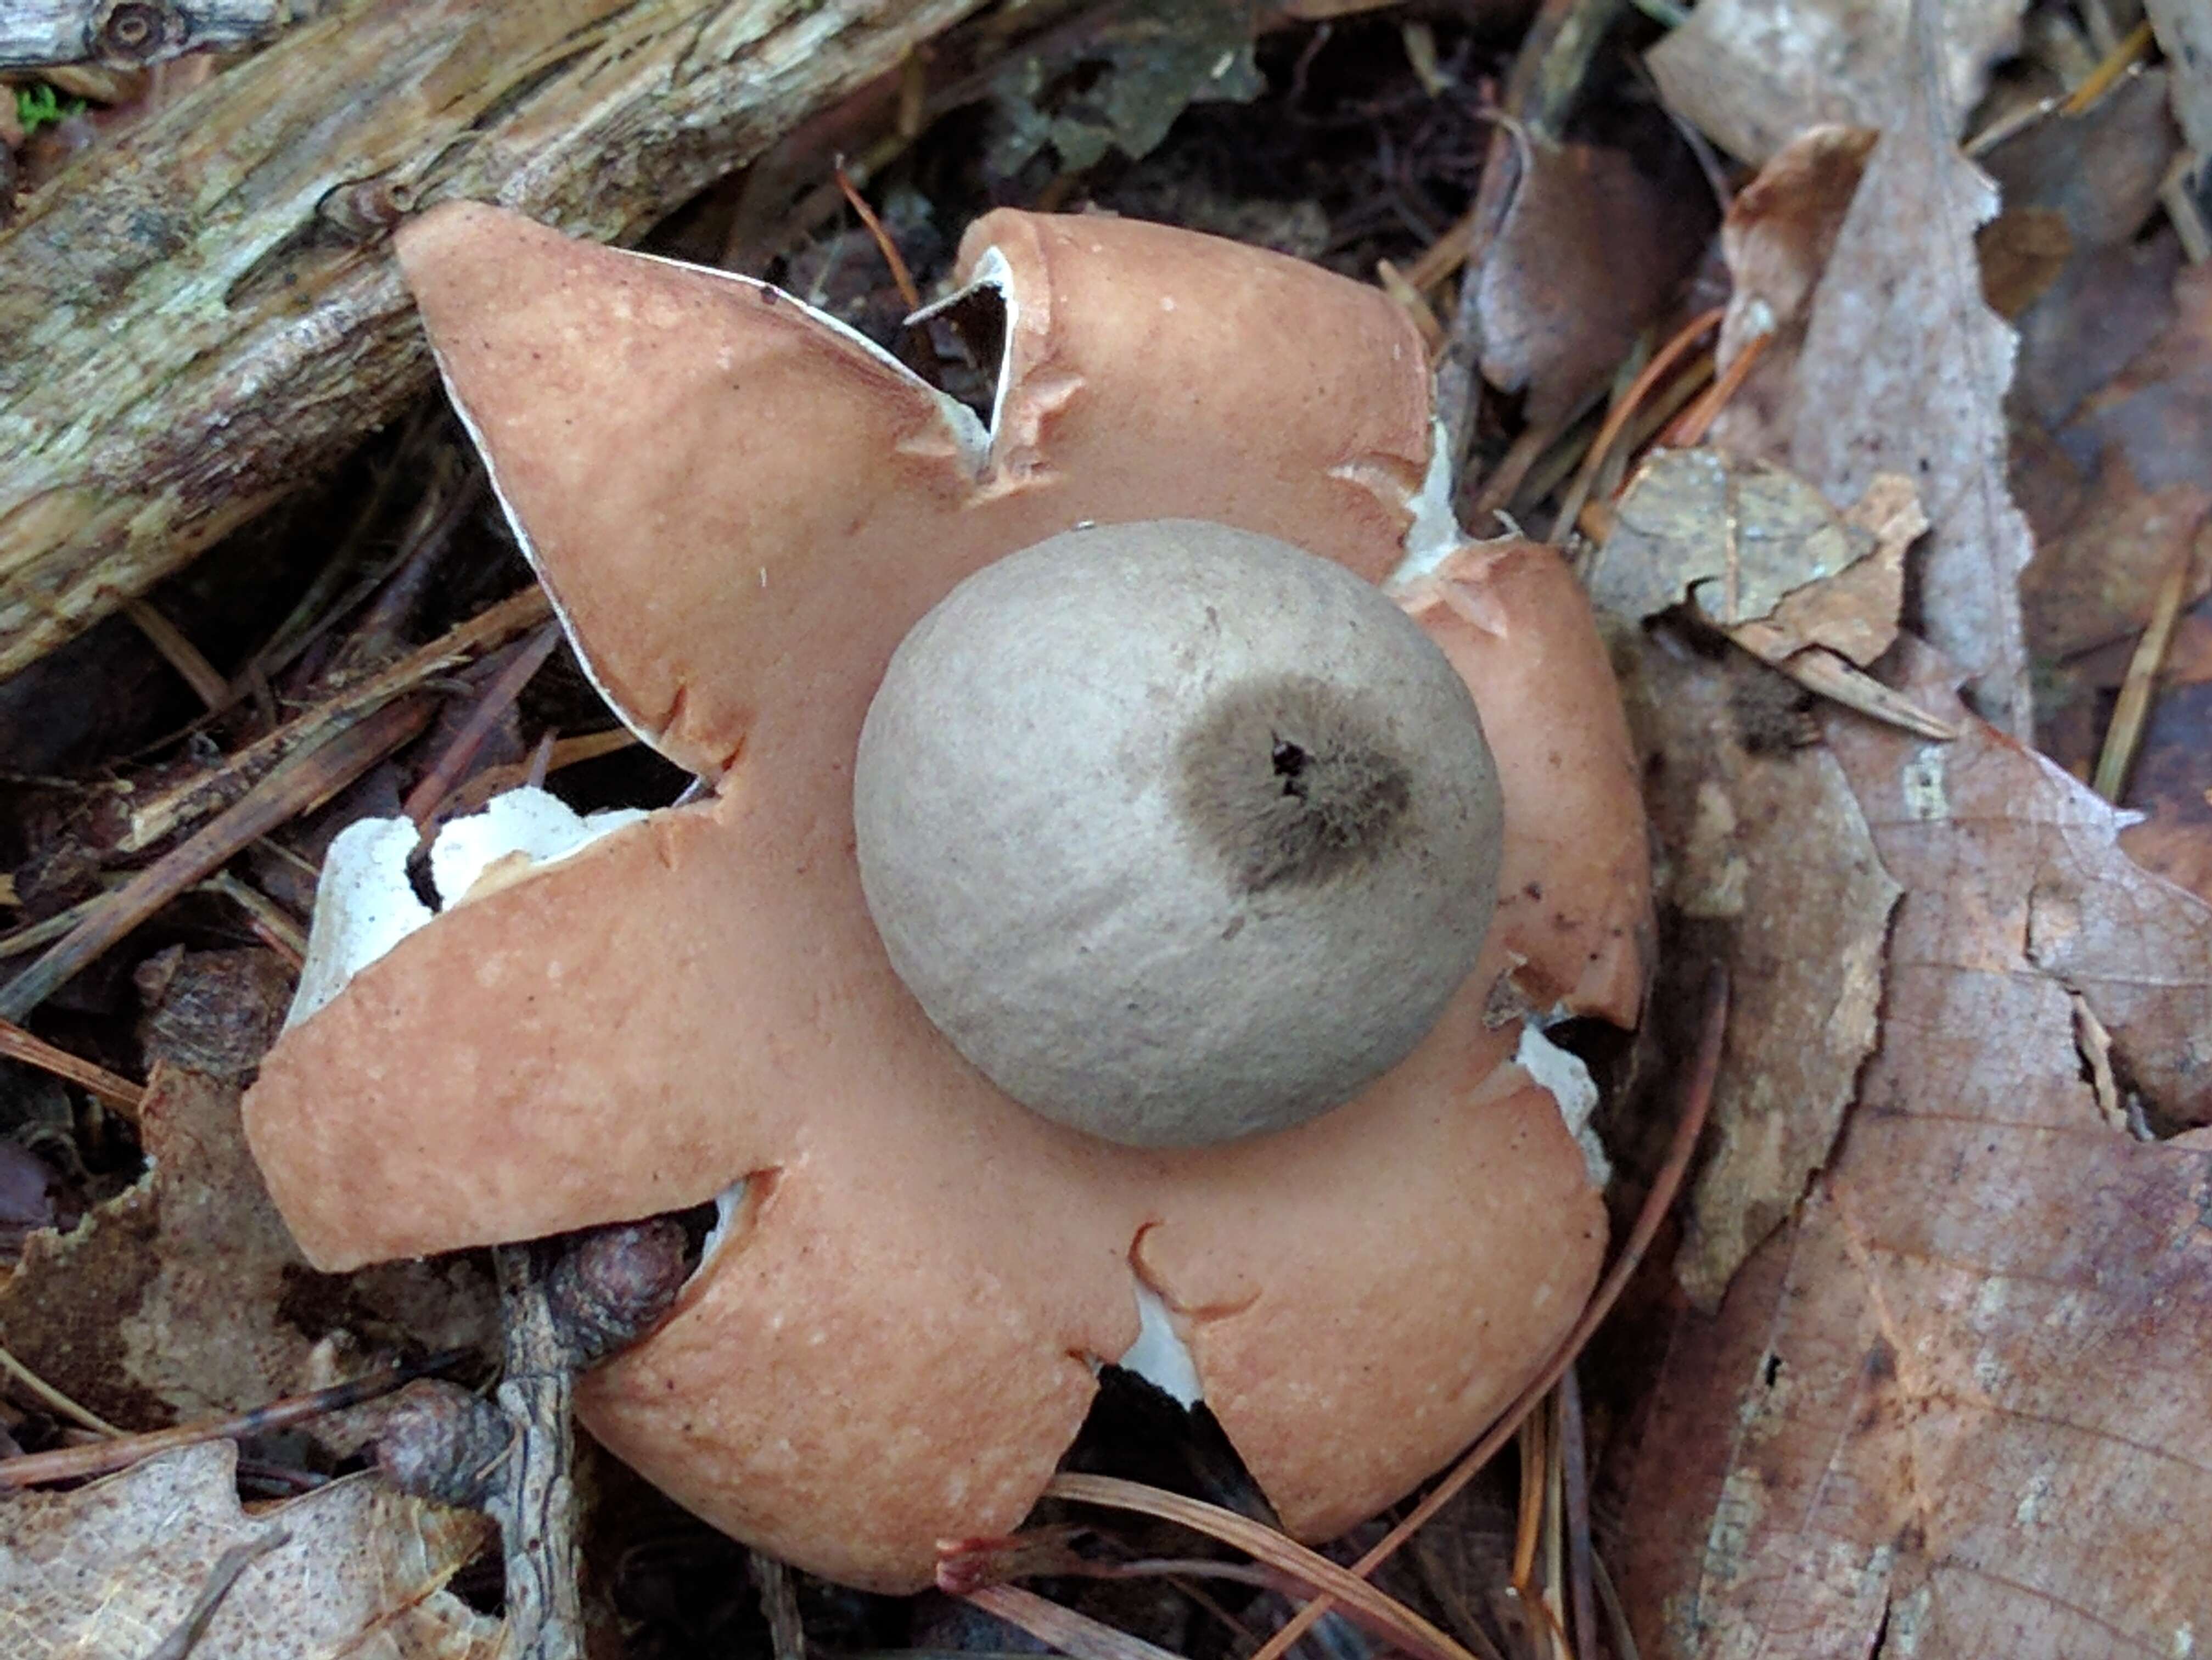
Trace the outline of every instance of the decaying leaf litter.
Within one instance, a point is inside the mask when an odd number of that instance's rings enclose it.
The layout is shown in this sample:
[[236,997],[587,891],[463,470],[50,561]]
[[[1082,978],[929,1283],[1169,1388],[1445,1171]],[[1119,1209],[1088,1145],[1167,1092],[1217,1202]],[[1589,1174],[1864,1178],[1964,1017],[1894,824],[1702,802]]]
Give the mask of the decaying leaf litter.
[[[1686,1217],[1583,1362],[1576,1409],[1547,1403],[1491,1468],[1370,1572],[1393,1601],[1323,1628],[1335,1647],[1423,1646],[1402,1606],[1473,1653],[2193,1653],[2212,1620],[2191,1520],[2212,1512],[2203,1444],[2212,1161],[2204,1070],[2211,768],[2203,736],[2205,234],[2192,185],[2211,98],[2185,7],[1705,4],[1673,31],[1623,9],[1316,5],[1249,16],[1238,7],[896,8],[926,53],[853,22],[855,94],[778,112],[787,139],[746,129],[720,166],[636,151],[615,214],[554,191],[548,216],[775,278],[878,331],[903,311],[874,242],[839,205],[840,154],[927,288],[967,218],[993,201],[1157,216],[1316,258],[1412,305],[1460,396],[1464,523],[1553,526],[1613,617],[1660,854],[1663,978],[1644,1039],[1606,1061],[1620,1231],[1657,1171],[1707,966],[1729,970],[1734,1008]],[[684,781],[626,743],[555,639],[456,442],[405,346],[349,430],[403,414],[303,494],[251,471],[193,489],[210,526],[285,499],[126,609],[121,599],[213,532],[118,556],[100,622],[0,687],[15,925],[11,1043],[0,1224],[21,1244],[0,1298],[0,1427],[23,1454],[238,1410],[443,1351],[449,1378],[486,1390],[499,1354],[489,1264],[466,1259],[324,1277],[295,1258],[235,1134],[235,1098],[289,986],[322,848],[366,812],[438,821],[534,775],[591,806],[669,800]],[[23,1652],[252,1653],[490,1651],[501,1603],[483,1526],[355,1471],[404,1417],[371,1401],[280,1431],[173,1452],[86,1486],[4,1501],[0,1609]],[[1126,1633],[1194,1658],[1263,1649],[1326,1575],[1283,1547],[1243,1555],[1168,1524],[1066,1507],[1039,1521],[1090,1529],[1012,1549],[981,1604],[1084,1655]],[[586,1449],[580,1614],[594,1653],[795,1652],[788,1584],[690,1522]],[[120,70],[12,70],[16,232],[0,248],[52,295],[55,206],[87,215],[163,155],[164,133],[299,49],[296,26],[254,52]],[[1238,1507],[1255,1499],[1224,1446],[1130,1389],[1103,1395],[1075,1463]],[[890,1602],[801,1581],[798,1625],[824,1651],[1018,1646],[971,1602]],[[301,258],[334,341],[359,327],[385,228],[358,192],[261,275]],[[0,502],[12,570],[38,571],[72,533],[51,493]],[[35,410],[33,364],[0,354],[0,392]],[[267,435],[199,432],[203,448],[269,459]],[[77,303],[127,316],[131,295],[92,286]],[[392,1563],[337,1593],[336,1560]],[[315,157],[331,187],[378,172]]]

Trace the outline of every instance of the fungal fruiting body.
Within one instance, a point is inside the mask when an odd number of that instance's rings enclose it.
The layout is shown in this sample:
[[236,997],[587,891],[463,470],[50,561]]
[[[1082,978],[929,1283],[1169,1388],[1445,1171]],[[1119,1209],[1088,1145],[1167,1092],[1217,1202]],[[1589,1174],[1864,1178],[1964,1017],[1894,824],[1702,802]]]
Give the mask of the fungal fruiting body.
[[[246,1130],[271,1192],[311,1261],[330,1270],[724,1202],[726,1220],[663,1324],[580,1381],[579,1411],[601,1442],[716,1525],[823,1576],[885,1590],[928,1584],[937,1540],[1016,1528],[1077,1432],[1103,1364],[1131,1356],[1202,1396],[1292,1532],[1325,1537],[1398,1499],[1481,1431],[1573,1322],[1600,1266],[1605,1210],[1553,1096],[1516,1061],[1526,1010],[1633,1020],[1648,939],[1644,830],[1623,718],[1586,605],[1552,549],[1440,543],[1425,361],[1407,319],[1380,295],[1291,259],[1134,222],[994,213],[970,230],[962,262],[1003,305],[1005,353],[988,427],[865,342],[756,282],[577,243],[496,209],[449,204],[404,227],[398,245],[449,388],[580,654],[621,717],[710,789],[470,895],[404,936],[278,1043],[246,1103]],[[1467,971],[1403,1057],[1304,1123],[1202,1146],[1125,1146],[1021,1105],[963,1056],[900,980],[870,913],[855,852],[854,769],[867,710],[903,637],[968,576],[1079,526],[1190,520],[1291,544],[1372,585],[1429,535],[1420,580],[1392,593],[1470,693],[1491,752],[1501,812],[1492,920]],[[1394,719],[1308,664],[1274,668],[1202,712],[1177,745],[1180,812],[1233,908],[1320,892],[1416,824],[1425,788]]]
[[1145,520],[1071,531],[989,565],[956,587],[904,638],[871,706],[858,751],[854,812],[860,881],[893,966],[933,1020],[991,1080],[1030,1109],[1106,1139],[1141,1146],[1194,1146],[1287,1127],[1344,1101],[1412,1050],[1473,967],[1494,908],[1501,814],[1495,771],[1472,696],[1440,649],[1371,583],[1275,539],[1200,520]]

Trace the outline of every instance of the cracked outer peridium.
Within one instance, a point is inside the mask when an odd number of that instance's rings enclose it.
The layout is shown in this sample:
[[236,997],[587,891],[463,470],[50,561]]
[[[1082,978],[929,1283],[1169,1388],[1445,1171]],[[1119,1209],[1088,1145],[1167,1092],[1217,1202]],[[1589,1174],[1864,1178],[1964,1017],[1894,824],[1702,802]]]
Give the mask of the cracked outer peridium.
[[1585,1303],[1604,1247],[1604,1209],[1551,1098],[1511,1061],[1518,1026],[1485,1019],[1505,974],[1528,1005],[1634,1019],[1649,941],[1644,836],[1626,727],[1587,607],[1553,552],[1522,543],[1467,546],[1406,599],[1475,691],[1507,803],[1501,909],[1476,971],[1417,1051],[1349,1104],[1284,1134],[1168,1153],[1105,1145],[1029,1114],[965,1065],[892,975],[863,904],[852,851],[851,764],[862,717],[891,650],[925,611],[971,569],[1083,520],[1203,516],[1292,540],[1380,581],[1397,562],[1431,450],[1426,363],[1404,316],[1378,294],[1295,261],[1133,221],[993,214],[970,230],[963,261],[1000,275],[1011,318],[996,440],[880,354],[757,283],[574,242],[500,210],[453,204],[405,229],[400,252],[451,390],[573,637],[623,718],[717,789],[449,911],[374,964],[273,1050],[246,1106],[251,1144],[303,1250],[325,1269],[543,1234],[695,1205],[752,1176],[738,1219],[661,1329],[582,1381],[579,1407],[596,1436],[683,1503],[739,1536],[828,1578],[892,1591],[927,1584],[939,1538],[1010,1531],[1030,1507],[1083,1420],[1099,1359],[1121,1355],[1137,1334],[1133,1271],[1171,1310],[1216,1415],[1292,1531],[1326,1537],[1397,1499],[1474,1436],[1530,1375]]

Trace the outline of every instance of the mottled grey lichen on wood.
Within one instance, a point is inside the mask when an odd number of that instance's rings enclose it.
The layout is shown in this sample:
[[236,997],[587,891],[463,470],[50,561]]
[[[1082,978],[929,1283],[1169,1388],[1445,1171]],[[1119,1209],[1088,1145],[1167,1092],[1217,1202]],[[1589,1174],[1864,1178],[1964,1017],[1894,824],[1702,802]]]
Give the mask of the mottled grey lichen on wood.
[[22,668],[328,466],[428,383],[428,360],[383,240],[398,216],[446,196],[495,199],[576,234],[630,239],[709,182],[742,165],[811,112],[894,67],[905,52],[975,8],[981,0],[703,0],[647,7],[593,0],[486,8],[461,0],[356,0],[287,29],[272,45],[81,161],[25,203],[18,223],[0,234],[0,675]]
[[94,62],[120,67],[141,67],[201,48],[238,46],[270,34],[302,8],[278,0],[198,0],[189,10],[164,0],[10,0],[0,8],[0,68],[27,68]]

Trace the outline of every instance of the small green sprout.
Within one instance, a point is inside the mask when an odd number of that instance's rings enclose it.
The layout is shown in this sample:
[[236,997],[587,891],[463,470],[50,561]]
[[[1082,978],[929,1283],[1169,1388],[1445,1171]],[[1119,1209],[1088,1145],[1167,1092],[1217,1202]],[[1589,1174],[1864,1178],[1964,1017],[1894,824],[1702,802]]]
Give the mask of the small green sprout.
[[26,135],[37,131],[42,125],[57,125],[81,112],[85,106],[83,100],[74,97],[64,102],[54,86],[42,82],[15,88],[17,121]]

